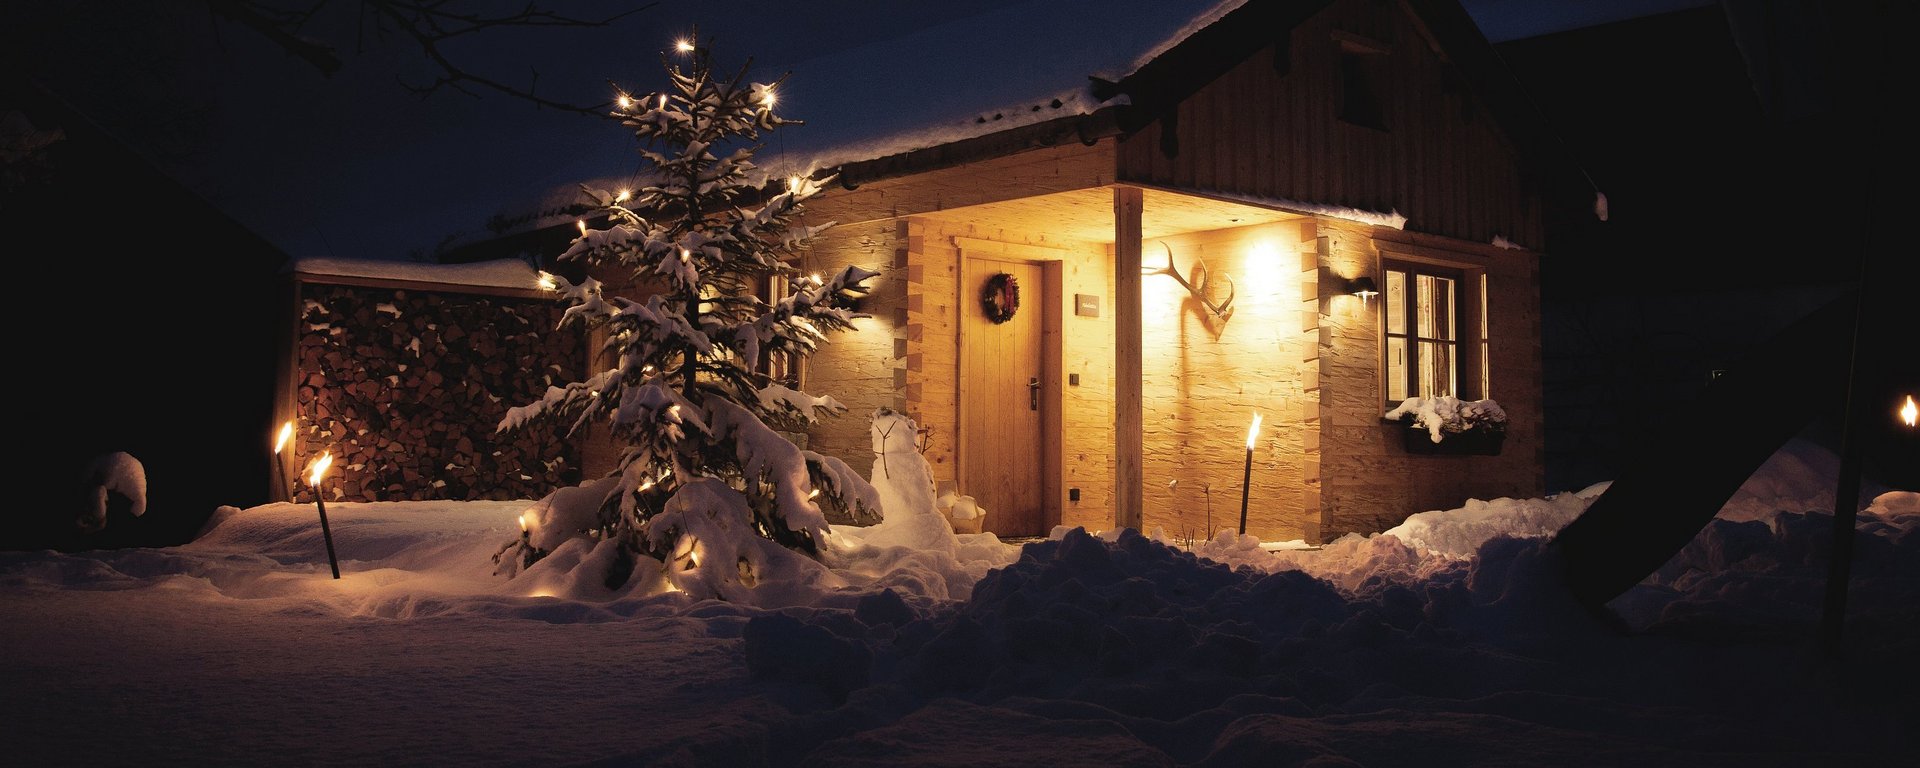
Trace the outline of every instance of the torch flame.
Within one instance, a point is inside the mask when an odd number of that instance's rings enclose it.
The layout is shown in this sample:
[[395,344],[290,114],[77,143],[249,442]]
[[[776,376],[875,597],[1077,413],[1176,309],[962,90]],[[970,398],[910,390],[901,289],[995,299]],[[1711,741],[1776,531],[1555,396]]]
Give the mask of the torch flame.
[[684,53],[695,51],[695,45],[688,39],[682,38],[675,41],[675,47],[677,51]]
[[581,235],[586,236],[588,229],[585,221],[577,219],[576,221],[576,225]]
[[310,486],[318,487],[330,467],[332,463],[330,452],[325,452],[314,464],[311,470],[310,479]]
[[520,526],[523,532],[527,532],[531,526],[531,519],[532,515],[531,511],[524,512],[518,519]]
[[622,93],[617,96],[616,102],[619,108],[623,110],[631,109],[633,105],[633,101],[631,97],[624,93]]
[[1905,404],[1900,410],[1900,415],[1908,427],[1914,427],[1920,418],[1920,406],[1917,406],[1914,396],[1908,395],[1905,400]]
[[624,202],[631,198],[631,190],[625,189],[620,189],[615,198],[615,202]]
[[1252,419],[1247,436],[1246,443],[1246,447],[1250,451],[1254,448],[1262,421],[1262,414],[1255,412]]
[[292,437],[294,428],[293,422],[290,420],[285,422],[279,431],[273,451],[276,455],[281,453]]
[[762,100],[765,108],[770,109],[774,107],[777,99],[773,88],[766,88],[763,93]]
[[557,282],[555,276],[545,271],[539,271],[536,283],[537,287],[546,291],[552,291],[557,289]]

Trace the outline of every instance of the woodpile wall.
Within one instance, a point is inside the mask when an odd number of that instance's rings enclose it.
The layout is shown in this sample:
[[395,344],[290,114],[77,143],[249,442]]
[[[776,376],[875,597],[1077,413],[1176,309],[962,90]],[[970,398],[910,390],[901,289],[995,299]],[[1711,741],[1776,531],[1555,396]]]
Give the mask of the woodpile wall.
[[291,468],[303,467],[324,450],[334,453],[335,469],[327,485],[330,499],[357,501],[509,499],[540,497],[557,486],[580,481],[580,452],[555,429],[532,429],[501,436],[493,431],[509,408],[537,400],[548,386],[578,379],[584,370],[585,346],[577,332],[554,332],[561,310],[549,299],[474,294],[448,290],[326,284],[297,282],[299,300],[290,398],[298,430]]

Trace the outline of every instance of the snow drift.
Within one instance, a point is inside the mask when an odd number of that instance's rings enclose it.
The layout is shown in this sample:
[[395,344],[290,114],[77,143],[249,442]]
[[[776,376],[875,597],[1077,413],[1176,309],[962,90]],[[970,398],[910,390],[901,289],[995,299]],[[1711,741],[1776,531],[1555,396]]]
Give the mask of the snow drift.
[[[1593,618],[1561,592],[1548,536],[1600,489],[1542,499],[1497,499],[1416,515],[1386,534],[1346,537],[1314,552],[1223,535],[1188,552],[1137,535],[1070,532],[1017,549],[987,536],[953,536],[938,525],[925,468],[901,441],[910,424],[895,413],[876,440],[875,486],[892,504],[880,526],[836,530],[809,578],[729,604],[638,585],[619,592],[565,578],[555,552],[552,580],[502,579],[491,574],[484,555],[516,531],[527,502],[330,504],[345,579],[329,580],[313,508],[283,504],[221,512],[194,544],[166,550],[0,554],[0,671],[11,684],[0,717],[20,734],[14,754],[27,763],[455,763],[459,764],[856,765],[1024,763],[1056,765],[1714,765],[1897,764],[1917,746],[1909,731],[1920,630],[1919,493],[1880,493],[1860,516],[1846,661],[1833,663],[1811,650],[1832,518],[1817,508],[1724,516],[1644,583],[1613,603],[1621,621]],[[1770,486],[1759,476],[1748,497],[1757,509],[1771,486],[1800,499],[1816,479]],[[526,733],[553,734],[529,754]]]

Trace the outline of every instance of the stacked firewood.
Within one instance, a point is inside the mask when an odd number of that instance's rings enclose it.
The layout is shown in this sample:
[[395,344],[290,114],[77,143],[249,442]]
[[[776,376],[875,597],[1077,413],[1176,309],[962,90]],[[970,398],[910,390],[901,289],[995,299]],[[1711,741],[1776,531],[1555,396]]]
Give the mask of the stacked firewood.
[[328,483],[328,497],[354,501],[537,498],[557,486],[579,481],[579,452],[555,429],[531,429],[500,436],[494,430],[508,408],[537,400],[548,386],[581,378],[585,347],[577,332],[555,332],[559,310],[547,301],[406,290],[303,284],[295,393],[301,431],[297,459],[301,465],[322,451],[333,451],[337,473]]

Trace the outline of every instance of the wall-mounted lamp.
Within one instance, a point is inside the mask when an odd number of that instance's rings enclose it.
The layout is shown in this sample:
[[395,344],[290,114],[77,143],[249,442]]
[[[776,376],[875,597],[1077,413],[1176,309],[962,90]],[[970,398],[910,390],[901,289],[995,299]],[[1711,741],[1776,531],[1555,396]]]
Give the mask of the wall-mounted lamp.
[[1346,281],[1346,292],[1358,297],[1362,300],[1364,309],[1370,299],[1379,295],[1374,279],[1369,276],[1362,276]]

